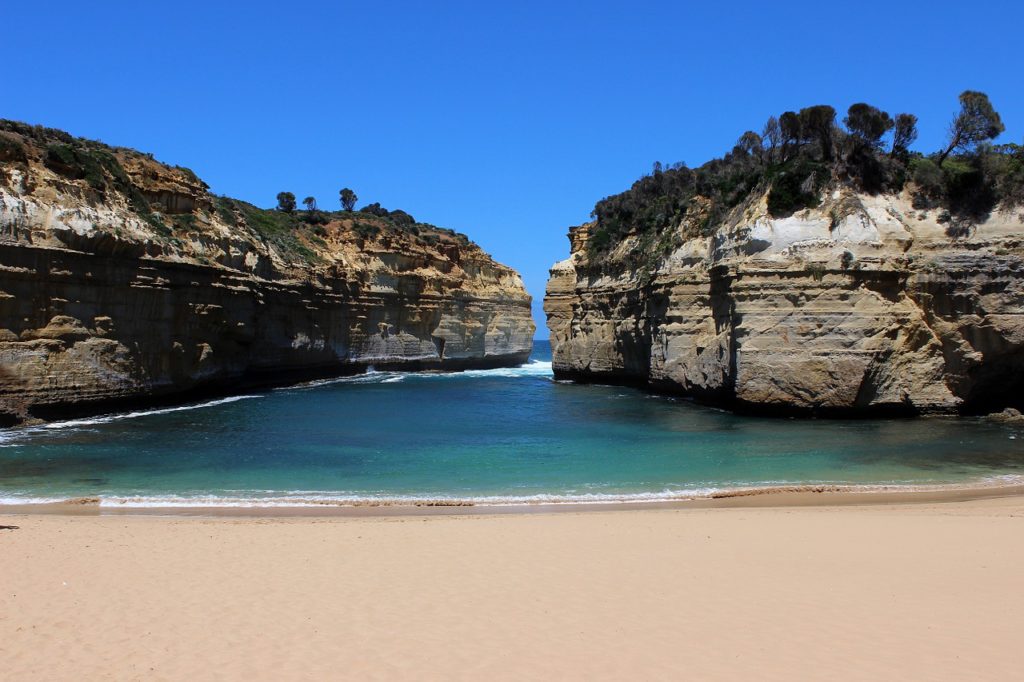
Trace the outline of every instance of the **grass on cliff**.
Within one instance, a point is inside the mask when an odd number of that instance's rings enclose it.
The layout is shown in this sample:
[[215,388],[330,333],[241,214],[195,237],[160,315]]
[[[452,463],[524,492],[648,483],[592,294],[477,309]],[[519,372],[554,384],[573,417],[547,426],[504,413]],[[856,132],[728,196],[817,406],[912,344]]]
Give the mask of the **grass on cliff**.
[[262,209],[241,200],[220,198],[218,202],[229,201],[242,216],[246,224],[264,240],[275,247],[282,255],[308,262],[316,261],[317,254],[299,240],[298,234],[303,228],[303,223],[295,213]]

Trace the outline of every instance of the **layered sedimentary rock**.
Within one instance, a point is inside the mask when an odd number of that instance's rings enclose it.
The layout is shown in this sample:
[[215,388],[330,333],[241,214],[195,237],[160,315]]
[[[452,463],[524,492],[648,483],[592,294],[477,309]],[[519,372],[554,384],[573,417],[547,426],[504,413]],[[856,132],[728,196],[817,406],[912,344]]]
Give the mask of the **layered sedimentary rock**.
[[589,224],[570,230],[571,257],[553,266],[545,300],[556,376],[575,380],[635,383],[737,408],[834,413],[984,411],[1022,403],[1024,382],[1024,212],[998,209],[968,230],[953,230],[938,210],[914,210],[909,194],[870,196],[836,188],[817,206],[780,219],[769,216],[764,197],[751,201],[707,237],[685,238],[669,255],[637,265],[630,253],[641,247],[635,234],[626,238],[601,260],[587,256]]
[[9,123],[0,133],[0,421],[6,423],[260,384],[361,371],[372,365],[411,369],[455,369],[519,364],[529,356],[534,329],[528,296],[517,272],[496,262],[460,234],[423,225],[397,226],[386,219],[358,213],[314,214],[309,224],[210,194],[190,170],[165,166],[138,152],[77,140],[59,132]]

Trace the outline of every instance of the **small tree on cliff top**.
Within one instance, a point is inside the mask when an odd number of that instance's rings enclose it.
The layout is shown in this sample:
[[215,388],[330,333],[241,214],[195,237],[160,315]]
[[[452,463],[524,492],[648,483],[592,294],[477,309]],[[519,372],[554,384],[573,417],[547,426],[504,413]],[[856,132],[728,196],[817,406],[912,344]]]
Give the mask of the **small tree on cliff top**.
[[849,107],[847,115],[844,120],[844,124],[853,136],[863,144],[875,148],[879,148],[881,144],[881,137],[895,125],[889,114],[877,108],[865,103],[855,103]]
[[316,199],[311,196],[307,196],[302,202],[306,207],[307,211],[312,212],[317,211],[317,206]]
[[352,211],[354,208],[358,198],[355,192],[347,187],[339,191],[340,202],[345,211]]
[[918,135],[917,128],[917,116],[907,113],[901,113],[896,116],[891,153],[892,157],[901,154],[905,154],[908,150],[910,145],[916,140]]
[[833,131],[836,113],[833,107],[826,105],[816,105],[799,110],[798,114],[802,139],[810,141],[815,140],[819,143],[823,159],[830,161],[833,155]]
[[998,113],[994,109],[986,94],[976,91],[964,91],[960,96],[961,110],[952,121],[949,128],[949,144],[940,155],[938,162],[940,166],[949,154],[957,149],[968,150],[978,143],[993,139],[1003,132],[1005,128]]
[[277,205],[278,210],[288,213],[293,212],[296,206],[296,202],[295,195],[290,192],[281,192],[277,194],[278,207]]

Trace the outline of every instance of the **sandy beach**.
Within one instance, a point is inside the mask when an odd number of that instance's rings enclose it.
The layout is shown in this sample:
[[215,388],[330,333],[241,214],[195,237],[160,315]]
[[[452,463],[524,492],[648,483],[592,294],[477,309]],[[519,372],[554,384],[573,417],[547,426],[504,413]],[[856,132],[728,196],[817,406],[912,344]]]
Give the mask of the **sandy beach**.
[[5,680],[547,679],[735,679],[948,680],[1017,678],[1024,663],[1024,496],[965,501],[894,504],[645,509],[547,513],[372,516],[220,517],[0,514],[0,655]]

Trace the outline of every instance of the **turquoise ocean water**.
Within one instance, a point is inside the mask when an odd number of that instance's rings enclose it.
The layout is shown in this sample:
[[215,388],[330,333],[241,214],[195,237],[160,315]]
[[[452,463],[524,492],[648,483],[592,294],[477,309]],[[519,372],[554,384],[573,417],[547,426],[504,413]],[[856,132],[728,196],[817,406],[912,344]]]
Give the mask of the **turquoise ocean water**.
[[639,500],[691,496],[726,489],[794,484],[927,485],[1024,480],[1024,429],[975,419],[942,419],[846,421],[779,419],[742,416],[620,387],[576,385],[552,381],[549,344],[538,343],[530,364],[517,368],[446,374],[374,373],[172,408],[70,421],[31,428],[0,430],[0,503],[99,497],[102,504],[120,506],[289,504],[367,501],[465,500],[478,502]]

